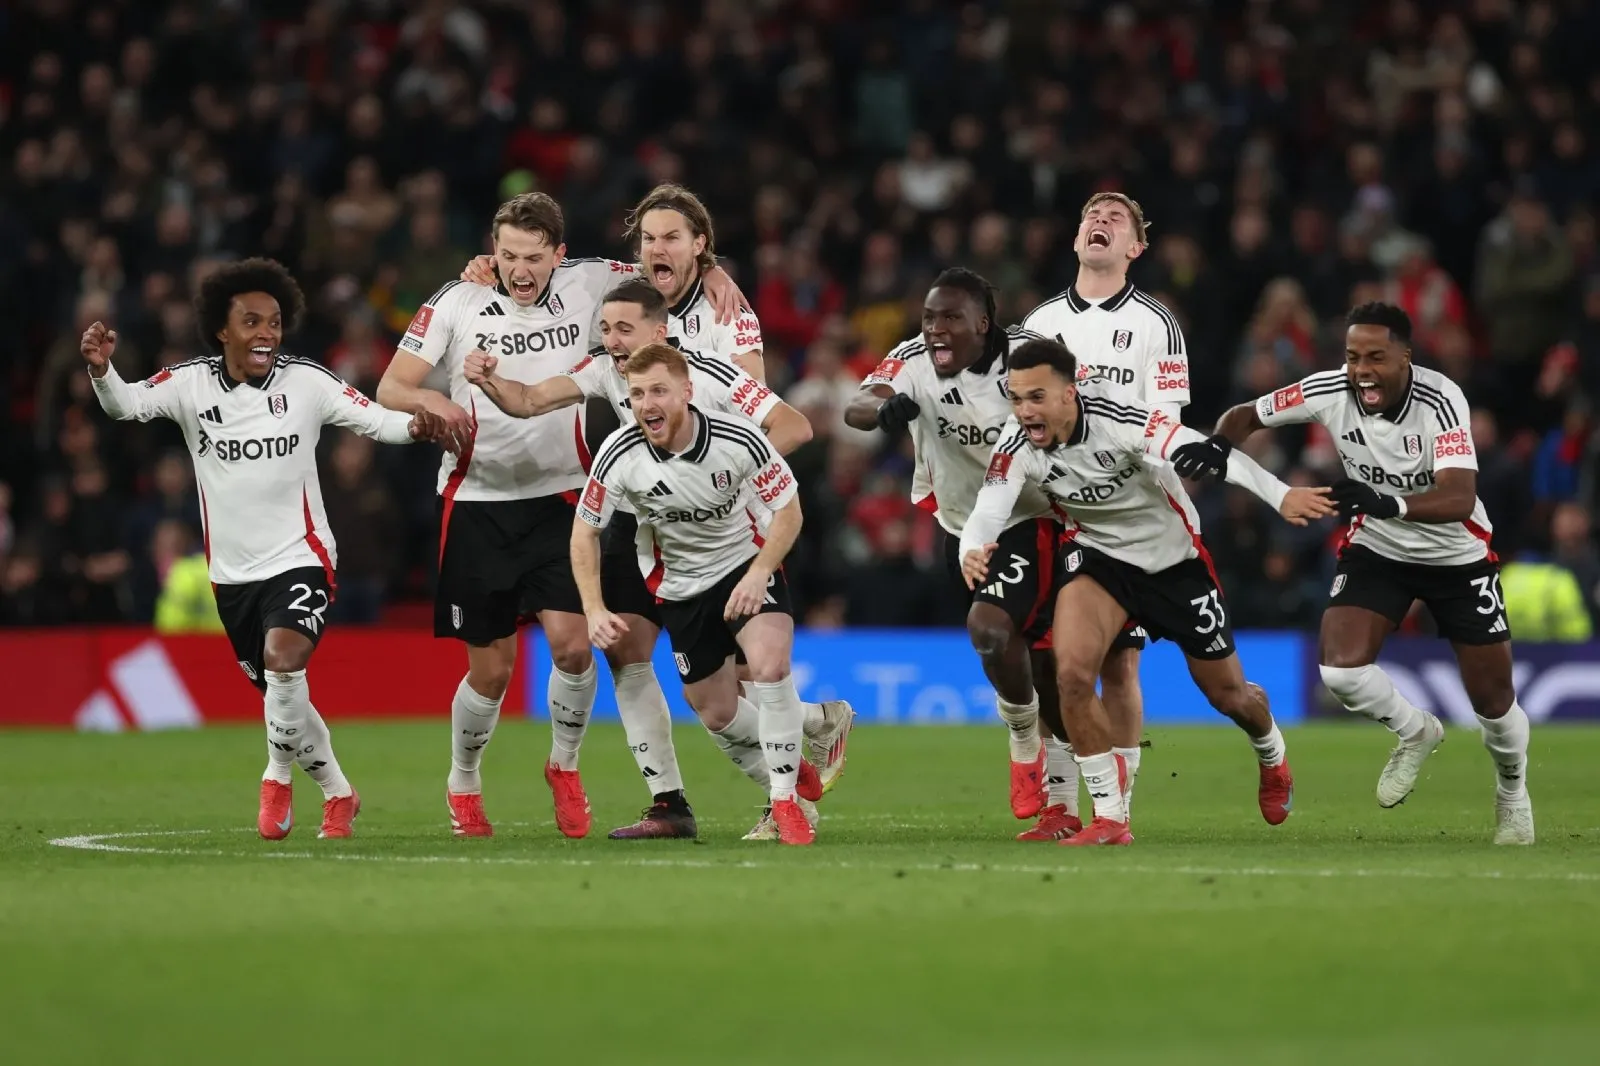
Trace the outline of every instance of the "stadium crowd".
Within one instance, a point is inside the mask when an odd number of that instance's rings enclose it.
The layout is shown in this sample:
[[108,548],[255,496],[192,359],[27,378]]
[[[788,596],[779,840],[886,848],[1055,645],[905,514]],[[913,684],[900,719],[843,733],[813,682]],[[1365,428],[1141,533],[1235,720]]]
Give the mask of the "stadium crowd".
[[[1581,640],[1600,622],[1600,428],[1600,237],[1600,7],[1580,1],[1158,3],[728,0],[677,3],[604,0],[136,3],[131,0],[26,0],[0,7],[0,522],[0,625],[151,620],[170,575],[199,549],[199,514],[188,457],[172,424],[112,424],[98,412],[78,351],[78,335],[97,318],[118,327],[117,367],[130,381],[197,353],[191,294],[212,264],[257,253],[284,261],[306,288],[311,314],[289,347],[372,391],[416,306],[483,248],[496,203],[532,187],[562,202],[571,254],[631,256],[620,240],[625,209],[661,180],[688,184],[714,212],[718,252],[762,318],[768,376],[815,424],[815,439],[790,458],[801,481],[806,530],[789,566],[796,603],[812,626],[960,624],[961,609],[938,579],[938,528],[909,502],[907,442],[846,428],[841,411],[881,354],[916,330],[922,296],[938,269],[965,264],[996,283],[1007,324],[1070,283],[1078,208],[1094,190],[1120,188],[1141,201],[1153,233],[1133,279],[1178,314],[1189,342],[1193,399],[1184,421],[1205,428],[1227,407],[1342,361],[1344,309],[1381,298],[1412,314],[1421,358],[1459,381],[1470,399],[1487,506],[1518,636]],[[436,547],[432,450],[390,448],[337,430],[324,437],[326,502],[341,554],[336,620],[369,623],[426,600]],[[1290,529],[1238,491],[1196,487],[1208,539],[1240,627],[1312,627],[1325,600],[1335,528]],[[1326,483],[1338,458],[1324,435],[1284,431],[1252,441],[1252,454],[1295,484]]]

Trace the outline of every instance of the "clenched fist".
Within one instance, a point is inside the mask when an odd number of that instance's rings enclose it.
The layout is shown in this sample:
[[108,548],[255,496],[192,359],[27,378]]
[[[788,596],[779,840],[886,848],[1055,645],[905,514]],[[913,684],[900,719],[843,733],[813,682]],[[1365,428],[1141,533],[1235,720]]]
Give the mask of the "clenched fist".
[[117,341],[117,334],[99,321],[94,321],[83,334],[80,345],[80,351],[90,368],[93,377],[102,377],[109,366]]
[[466,379],[470,384],[482,386],[494,375],[498,365],[498,358],[490,355],[481,350],[474,350],[466,357],[464,365],[464,374]]

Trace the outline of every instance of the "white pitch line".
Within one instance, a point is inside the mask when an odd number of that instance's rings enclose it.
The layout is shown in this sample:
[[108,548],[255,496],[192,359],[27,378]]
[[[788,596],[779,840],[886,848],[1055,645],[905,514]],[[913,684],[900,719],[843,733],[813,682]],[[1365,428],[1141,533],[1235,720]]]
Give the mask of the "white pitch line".
[[[583,859],[550,856],[412,855],[379,855],[332,851],[231,850],[183,847],[140,847],[106,842],[110,841],[208,835],[218,830],[197,829],[88,834],[49,839],[49,845],[70,849],[114,853],[249,858],[300,859],[407,864],[446,864],[599,868],[610,867],[645,867],[699,869],[796,869],[795,864],[744,860],[724,861],[671,858],[615,857]],[[808,863],[813,868],[891,872],[960,872],[1035,875],[1120,873],[1125,874],[1259,878],[1463,880],[1600,883],[1600,873],[1492,871],[1445,872],[1404,869],[1236,867],[1127,865],[1112,863],[1084,866],[998,863],[866,863],[825,861]]]

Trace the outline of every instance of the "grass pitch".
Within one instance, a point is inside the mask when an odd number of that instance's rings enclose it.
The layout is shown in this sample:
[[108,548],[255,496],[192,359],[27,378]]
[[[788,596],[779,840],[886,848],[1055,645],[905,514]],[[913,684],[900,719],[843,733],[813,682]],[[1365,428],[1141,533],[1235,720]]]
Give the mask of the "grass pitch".
[[1338,726],[1295,729],[1288,738],[1298,784],[1294,816],[1274,830],[1255,811],[1253,757],[1230,729],[1154,729],[1137,792],[1134,847],[1081,851],[1012,842],[1002,729],[862,727],[853,735],[850,764],[809,850],[740,842],[760,799],[694,728],[679,728],[678,747],[702,829],[701,842],[610,842],[604,831],[633,818],[645,798],[617,727],[592,729],[582,766],[597,821],[587,841],[557,835],[539,770],[549,743],[545,727],[511,720],[499,730],[484,770],[493,840],[451,839],[442,796],[448,733],[443,723],[334,726],[341,759],[365,799],[352,841],[317,841],[318,790],[297,773],[297,827],[287,842],[261,842],[252,831],[263,743],[256,728],[127,736],[0,734],[0,1062],[31,1063],[537,1062],[592,1063],[998,1063],[1036,1056],[1108,1055],[1125,1064],[1587,1061],[1600,1038],[1600,790],[1600,730],[1537,728],[1530,780],[1541,842],[1530,850],[1491,847],[1493,770],[1475,735],[1455,730],[1404,807],[1380,811],[1372,792],[1388,746],[1382,729]]

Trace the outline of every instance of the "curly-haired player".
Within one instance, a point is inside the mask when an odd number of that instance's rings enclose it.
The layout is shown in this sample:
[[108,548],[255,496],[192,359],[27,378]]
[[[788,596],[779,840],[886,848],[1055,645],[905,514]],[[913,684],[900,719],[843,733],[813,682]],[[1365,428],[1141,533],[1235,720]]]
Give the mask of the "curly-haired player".
[[202,339],[213,354],[166,367],[138,385],[124,382],[111,363],[118,335],[98,320],[85,331],[80,344],[101,406],[113,419],[145,421],[163,416],[179,424],[190,449],[198,482],[206,550],[220,614],[240,667],[264,697],[269,760],[261,783],[258,829],[264,839],[283,839],[292,828],[292,768],[299,764],[321,788],[325,797],[320,837],[348,837],[361,803],[334,755],[327,726],[310,701],[305,670],[325,627],[323,613],[334,596],[336,545],[327,525],[314,453],[323,424],[337,424],[389,444],[441,438],[444,423],[434,414],[406,415],[379,407],[320,364],[280,352],[283,337],[296,326],[306,304],[298,284],[279,262],[251,258],[223,267],[204,282],[195,300]]

